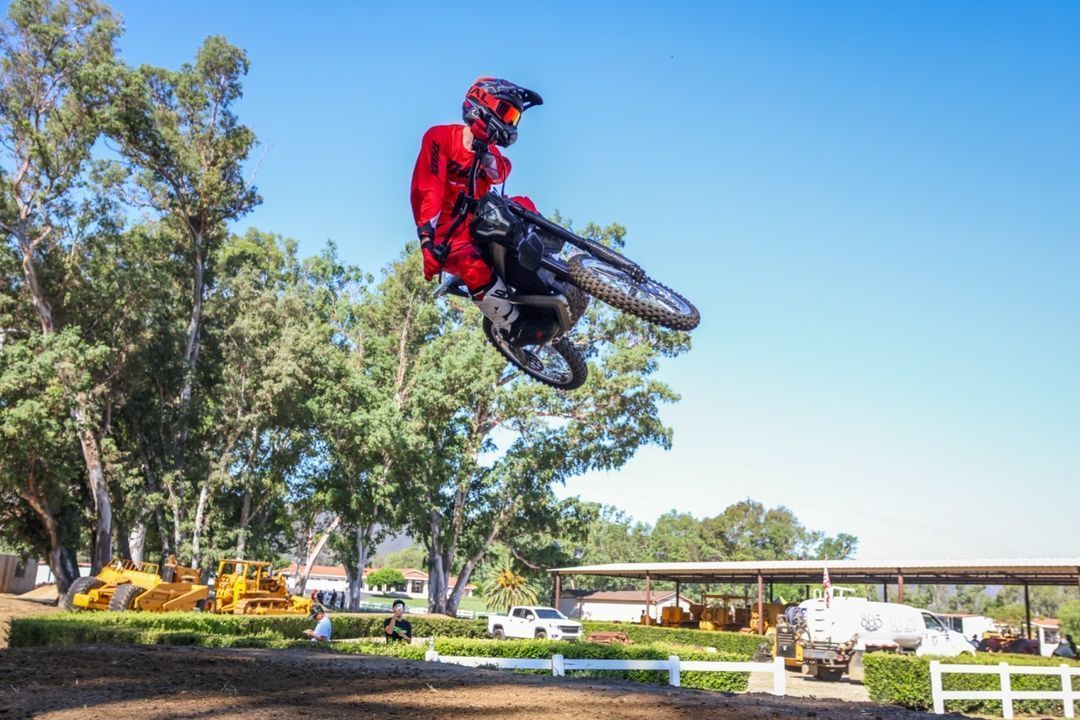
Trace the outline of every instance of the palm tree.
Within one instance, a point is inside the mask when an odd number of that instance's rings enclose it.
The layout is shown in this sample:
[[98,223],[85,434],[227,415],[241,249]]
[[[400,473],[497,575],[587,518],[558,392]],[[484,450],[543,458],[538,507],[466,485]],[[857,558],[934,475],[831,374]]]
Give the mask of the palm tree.
[[481,591],[483,597],[489,610],[506,613],[510,607],[518,605],[535,605],[537,601],[537,591],[529,585],[527,580],[508,566],[504,566],[497,571],[493,578],[482,586]]

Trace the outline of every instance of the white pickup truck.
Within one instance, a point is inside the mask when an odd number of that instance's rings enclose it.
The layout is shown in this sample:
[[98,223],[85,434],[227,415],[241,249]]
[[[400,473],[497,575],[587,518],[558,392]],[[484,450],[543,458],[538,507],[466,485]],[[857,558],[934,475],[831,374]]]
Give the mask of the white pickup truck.
[[551,607],[537,606],[516,606],[511,608],[509,614],[504,616],[488,616],[488,633],[497,639],[516,638],[562,640],[575,641],[581,638],[582,626],[580,622],[570,620],[557,610]]

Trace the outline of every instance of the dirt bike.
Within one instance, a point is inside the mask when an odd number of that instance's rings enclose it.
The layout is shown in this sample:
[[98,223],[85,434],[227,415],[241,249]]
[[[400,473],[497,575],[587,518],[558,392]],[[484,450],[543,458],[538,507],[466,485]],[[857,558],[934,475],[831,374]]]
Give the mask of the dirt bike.
[[[462,222],[472,214],[471,229],[474,240],[482,249],[496,276],[502,279],[520,313],[528,313],[538,320],[554,320],[558,329],[543,344],[519,347],[510,343],[505,335],[485,317],[483,326],[486,337],[510,362],[535,380],[562,390],[578,389],[587,379],[587,361],[572,340],[570,332],[587,308],[589,296],[657,325],[681,331],[693,330],[701,320],[698,310],[680,294],[649,278],[641,267],[614,250],[594,240],[580,236],[494,191],[475,199],[476,177],[487,153],[487,144],[473,141],[475,156],[470,171],[468,190],[460,195],[454,207],[454,222]],[[448,294],[470,297],[460,278],[450,275],[437,287],[436,297]],[[572,247],[566,256],[561,255],[568,244]]]

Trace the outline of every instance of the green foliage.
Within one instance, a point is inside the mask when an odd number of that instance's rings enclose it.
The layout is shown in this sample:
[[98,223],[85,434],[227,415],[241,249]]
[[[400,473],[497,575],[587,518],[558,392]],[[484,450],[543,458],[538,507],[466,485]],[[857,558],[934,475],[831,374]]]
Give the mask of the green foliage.
[[369,573],[365,580],[368,587],[392,588],[405,585],[406,579],[399,569],[384,567]]
[[507,612],[512,607],[518,605],[535,605],[537,601],[537,591],[529,585],[527,579],[517,573],[510,567],[504,566],[496,570],[491,577],[481,588],[481,593],[488,609],[498,612]]
[[389,553],[384,556],[378,556],[373,560],[373,564],[383,567],[404,568],[421,568],[425,565],[426,557],[426,552],[423,546],[414,542],[411,546]]
[[743,661],[751,658],[764,641],[762,637],[750,634],[652,626],[633,624],[587,621],[583,623],[585,635],[591,632],[624,632],[634,643],[671,643],[715,648],[719,651],[738,656]]
[[[132,633],[193,633],[200,636],[231,637],[264,636],[283,641],[302,638],[302,630],[311,628],[314,623],[304,616],[240,616],[203,613],[147,613],[143,612],[103,613],[77,612],[14,619],[11,624],[10,641],[12,647],[74,643],[64,638],[94,638],[117,637],[116,642],[135,642],[124,638],[133,637]],[[486,622],[479,620],[462,620],[415,615],[409,617],[416,637],[442,637],[487,638]],[[334,639],[377,637],[382,635],[383,614],[348,614],[330,613]]]
[[1071,600],[1061,605],[1058,614],[1061,624],[1061,633],[1071,636],[1074,641],[1080,638],[1080,600]]
[[986,614],[997,622],[1016,628],[1022,627],[1026,618],[1026,609],[1023,604],[1015,603],[1014,604],[990,606],[986,610]]
[[[864,657],[864,681],[873,702],[898,705],[915,710],[927,710],[933,707],[929,664],[933,658],[879,653],[871,653]],[[982,654],[972,657],[942,659],[943,663],[975,665],[996,665],[1004,661],[1011,665],[1059,667],[1062,663],[1080,667],[1080,663],[1027,655]],[[946,690],[1000,690],[1000,678],[996,675],[975,675],[945,674],[942,687]],[[1011,675],[1011,687],[1015,690],[1061,690],[1061,675]],[[946,702],[946,711],[995,715],[1001,715],[1001,703],[997,701],[957,700]],[[1013,702],[1017,712],[1062,715],[1061,701],[1046,700],[1019,700]],[[1080,683],[1074,676],[1073,689],[1080,689]]]

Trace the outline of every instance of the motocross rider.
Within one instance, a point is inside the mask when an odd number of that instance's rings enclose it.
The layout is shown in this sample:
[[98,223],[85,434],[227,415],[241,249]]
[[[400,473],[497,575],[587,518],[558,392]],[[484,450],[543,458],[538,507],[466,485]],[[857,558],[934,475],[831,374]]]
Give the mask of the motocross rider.
[[[512,164],[497,148],[511,146],[517,140],[517,125],[524,110],[543,102],[537,93],[502,79],[482,77],[469,88],[462,106],[464,125],[453,124],[432,126],[424,135],[412,177],[411,204],[423,255],[424,278],[429,281],[444,270],[460,278],[467,288],[474,303],[511,344],[516,346],[540,344],[550,338],[556,328],[551,321],[538,321],[521,312],[509,300],[506,285],[494,273],[473,238],[470,228],[471,212],[462,218],[453,211],[467,198],[469,175],[478,145],[487,144],[488,153],[476,181],[475,198],[480,198],[495,185],[506,181]],[[543,242],[529,232],[519,242],[519,256],[538,265]],[[537,208],[527,197],[517,196],[510,199],[535,213]]]

